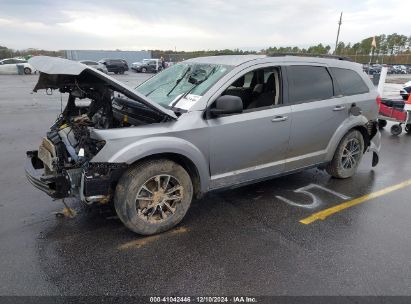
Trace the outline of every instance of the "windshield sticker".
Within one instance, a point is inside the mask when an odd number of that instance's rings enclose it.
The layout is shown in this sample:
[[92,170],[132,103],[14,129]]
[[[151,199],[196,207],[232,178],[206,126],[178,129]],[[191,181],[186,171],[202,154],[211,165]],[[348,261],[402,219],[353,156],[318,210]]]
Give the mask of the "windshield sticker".
[[[202,96],[199,95],[189,94],[183,98],[182,98],[173,106],[184,110],[189,110]],[[174,101],[171,103],[172,104]]]

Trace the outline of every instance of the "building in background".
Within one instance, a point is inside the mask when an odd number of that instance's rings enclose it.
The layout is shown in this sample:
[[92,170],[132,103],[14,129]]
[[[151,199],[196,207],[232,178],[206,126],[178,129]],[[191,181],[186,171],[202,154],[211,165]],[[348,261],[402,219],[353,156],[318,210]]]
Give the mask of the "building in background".
[[121,59],[126,60],[129,66],[134,62],[139,62],[145,59],[152,59],[151,51],[115,51],[107,50],[109,51],[103,50],[65,50],[64,54],[67,59],[78,61],[81,60],[87,60],[98,61],[104,58],[117,59]]

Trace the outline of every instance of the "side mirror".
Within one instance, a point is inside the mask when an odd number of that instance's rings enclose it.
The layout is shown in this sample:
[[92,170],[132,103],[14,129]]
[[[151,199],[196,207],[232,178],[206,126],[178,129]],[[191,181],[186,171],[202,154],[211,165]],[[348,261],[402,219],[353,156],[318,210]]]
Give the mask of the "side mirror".
[[237,96],[229,95],[223,95],[225,96],[221,96],[216,100],[215,105],[215,107],[210,109],[210,113],[215,116],[230,114],[235,114],[244,112],[243,111],[243,103],[241,98]]

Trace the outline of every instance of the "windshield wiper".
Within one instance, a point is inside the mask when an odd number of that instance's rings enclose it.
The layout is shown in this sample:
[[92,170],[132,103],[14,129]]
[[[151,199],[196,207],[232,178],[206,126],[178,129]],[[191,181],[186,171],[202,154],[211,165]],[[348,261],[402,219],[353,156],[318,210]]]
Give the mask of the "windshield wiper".
[[170,81],[165,83],[159,85],[159,86],[155,88],[145,95],[147,97],[155,91],[161,87],[168,84],[172,83],[174,81]]
[[185,97],[189,94],[199,85],[205,81],[215,72],[216,68],[217,67],[213,67],[213,68],[210,72],[205,78],[200,81],[196,82],[187,92],[183,94],[178,98],[175,100],[171,106],[171,108],[175,108],[174,107],[178,102],[180,100],[184,97]]
[[191,67],[188,67],[184,74],[178,79],[177,80],[175,84],[172,88],[166,95],[167,96],[169,96],[171,93],[178,85],[185,77],[187,74],[191,69]]

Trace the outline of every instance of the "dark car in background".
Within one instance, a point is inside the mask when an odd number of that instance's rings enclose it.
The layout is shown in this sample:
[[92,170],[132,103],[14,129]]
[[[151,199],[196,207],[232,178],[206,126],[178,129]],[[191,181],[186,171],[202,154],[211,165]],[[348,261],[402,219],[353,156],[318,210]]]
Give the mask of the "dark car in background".
[[122,59],[102,59],[98,61],[98,62],[106,66],[108,72],[112,72],[115,74],[124,74],[124,72],[130,70],[126,61]]

